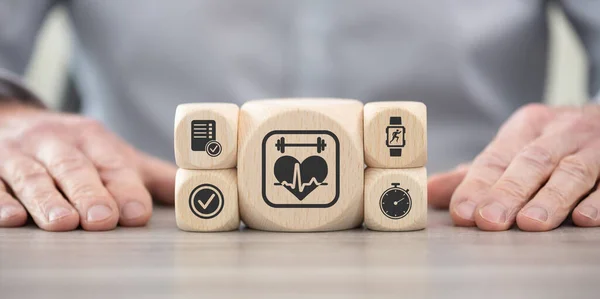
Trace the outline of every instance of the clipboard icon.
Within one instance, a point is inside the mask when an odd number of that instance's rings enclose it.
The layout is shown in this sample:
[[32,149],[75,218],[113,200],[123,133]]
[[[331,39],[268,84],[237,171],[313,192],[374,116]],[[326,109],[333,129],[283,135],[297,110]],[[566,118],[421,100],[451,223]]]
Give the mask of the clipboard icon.
[[191,123],[191,147],[192,151],[205,151],[208,143],[216,139],[216,122],[213,120],[193,120]]

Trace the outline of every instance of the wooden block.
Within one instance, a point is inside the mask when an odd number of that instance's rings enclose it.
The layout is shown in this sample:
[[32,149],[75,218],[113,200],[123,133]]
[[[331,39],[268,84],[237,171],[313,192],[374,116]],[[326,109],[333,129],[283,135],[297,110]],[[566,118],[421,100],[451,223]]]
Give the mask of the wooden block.
[[193,170],[179,169],[176,175],[175,208],[177,225],[181,230],[190,231],[228,231],[238,229],[240,224],[238,200],[237,179],[237,174],[235,169],[214,170]]
[[361,224],[363,216],[362,192],[364,171],[362,121],[362,103],[354,100],[328,99],[282,99],[249,102],[242,106],[240,113],[238,164],[240,207],[241,218],[250,228],[274,231],[328,231],[354,228]]
[[237,162],[237,130],[239,110],[238,105],[226,103],[197,103],[192,104],[182,104],[177,107],[175,119],[174,140],[174,146],[176,162],[180,168],[191,169],[223,169],[235,167]]
[[364,193],[365,215],[365,226],[371,230],[386,231],[408,231],[424,229],[427,224],[427,172],[425,166],[420,168],[398,169],[385,169],[369,168],[365,170],[365,184]]
[[427,125],[426,106],[419,102],[375,102],[364,105],[364,139],[365,160],[368,167],[385,168],[401,168],[422,167],[426,165],[427,159]]

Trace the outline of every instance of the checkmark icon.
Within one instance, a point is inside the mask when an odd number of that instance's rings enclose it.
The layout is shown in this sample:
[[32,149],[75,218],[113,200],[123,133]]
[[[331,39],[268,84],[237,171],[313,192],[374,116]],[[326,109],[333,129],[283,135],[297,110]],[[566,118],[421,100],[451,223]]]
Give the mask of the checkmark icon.
[[200,206],[204,209],[208,209],[207,208],[213,200],[215,196],[215,194],[212,194],[209,199],[205,202],[201,202],[203,201],[200,199],[198,199],[198,202]]
[[221,154],[222,148],[221,144],[218,141],[214,140],[210,140],[206,145],[206,149],[205,147],[206,152],[209,156],[214,157],[218,156]]
[[216,186],[209,184],[202,184],[195,187],[192,191],[189,198],[189,206],[193,214],[200,218],[205,219],[209,219],[217,216],[222,211],[224,204],[224,200],[223,193]]

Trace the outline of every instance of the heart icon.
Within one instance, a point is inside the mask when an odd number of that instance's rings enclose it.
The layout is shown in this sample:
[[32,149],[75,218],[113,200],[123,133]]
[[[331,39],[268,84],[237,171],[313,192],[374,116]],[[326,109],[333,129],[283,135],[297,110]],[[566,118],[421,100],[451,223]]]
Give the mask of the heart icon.
[[319,156],[311,156],[307,158],[301,163],[295,158],[290,156],[282,156],[274,163],[274,175],[278,181],[277,185],[283,186],[297,198],[301,201],[319,186],[326,185],[325,180],[328,173],[328,169],[327,162]]

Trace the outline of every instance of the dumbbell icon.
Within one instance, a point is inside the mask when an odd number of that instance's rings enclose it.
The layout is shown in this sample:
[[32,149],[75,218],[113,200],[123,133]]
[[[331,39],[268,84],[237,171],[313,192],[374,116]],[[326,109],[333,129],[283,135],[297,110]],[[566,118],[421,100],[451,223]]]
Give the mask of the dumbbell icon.
[[320,137],[317,137],[316,143],[286,143],[285,138],[286,137],[280,137],[276,142],[275,146],[280,153],[285,153],[285,148],[288,147],[316,147],[317,151],[317,153],[321,153],[325,148],[327,145],[325,141],[325,140]]

